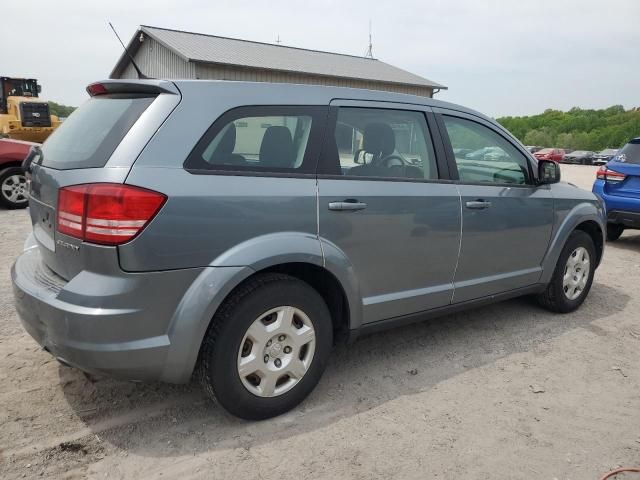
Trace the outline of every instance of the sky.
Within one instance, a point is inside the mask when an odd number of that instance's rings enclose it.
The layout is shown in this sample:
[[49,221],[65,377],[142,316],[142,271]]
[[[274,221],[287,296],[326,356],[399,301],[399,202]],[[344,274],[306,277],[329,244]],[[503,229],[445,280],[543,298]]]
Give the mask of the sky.
[[126,44],[141,24],[273,43],[279,37],[284,45],[364,56],[368,42],[369,20],[372,26],[374,57],[447,86],[450,90],[437,93],[436,98],[464,105],[494,117],[540,113],[546,109],[599,108],[620,104],[627,108],[640,106],[640,0],[407,0],[379,1],[317,0],[310,2],[287,0],[222,1],[188,0],[111,0],[100,2],[81,0],[22,0],[18,2],[3,2],[3,24],[0,30],[0,75],[38,78],[43,87],[43,98],[76,107],[87,98],[84,89],[92,81],[107,78],[123,50],[106,23],[112,21]]

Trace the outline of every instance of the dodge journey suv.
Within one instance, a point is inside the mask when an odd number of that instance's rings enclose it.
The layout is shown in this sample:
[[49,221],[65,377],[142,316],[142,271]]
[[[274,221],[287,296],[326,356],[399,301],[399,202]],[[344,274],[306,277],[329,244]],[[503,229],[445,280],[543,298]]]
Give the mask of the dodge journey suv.
[[[30,179],[30,213],[34,229],[11,272],[17,310],[26,331],[60,362],[88,371],[127,379],[187,382],[195,375],[224,408],[243,418],[258,419],[281,414],[301,402],[318,383],[335,340],[520,295],[536,295],[543,306],[558,313],[578,309],[590,290],[595,269],[602,258],[605,218],[602,205],[593,194],[560,181],[560,167],[553,161],[537,160],[497,122],[469,109],[427,98],[354,89],[280,84],[203,81],[111,81],[89,85],[90,99],[69,117],[40,149],[33,149],[23,165]],[[453,152],[491,151],[473,158]]]

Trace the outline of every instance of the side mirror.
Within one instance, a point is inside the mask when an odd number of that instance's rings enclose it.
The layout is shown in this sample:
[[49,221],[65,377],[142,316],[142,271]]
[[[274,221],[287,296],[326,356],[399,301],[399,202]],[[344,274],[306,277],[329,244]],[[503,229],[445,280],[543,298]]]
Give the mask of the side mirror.
[[553,161],[547,160],[538,160],[538,184],[549,184],[558,183],[561,177],[559,164]]

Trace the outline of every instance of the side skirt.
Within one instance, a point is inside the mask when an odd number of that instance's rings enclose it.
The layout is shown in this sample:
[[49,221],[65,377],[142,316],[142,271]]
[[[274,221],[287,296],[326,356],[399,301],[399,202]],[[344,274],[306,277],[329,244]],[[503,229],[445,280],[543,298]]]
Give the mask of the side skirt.
[[387,319],[363,325],[359,328],[350,330],[348,342],[353,343],[360,336],[389,329],[400,326],[419,322],[462,311],[472,308],[499,302],[505,300],[521,296],[540,293],[547,287],[543,284],[536,284],[529,286],[520,288],[485,297],[480,298],[416,313]]

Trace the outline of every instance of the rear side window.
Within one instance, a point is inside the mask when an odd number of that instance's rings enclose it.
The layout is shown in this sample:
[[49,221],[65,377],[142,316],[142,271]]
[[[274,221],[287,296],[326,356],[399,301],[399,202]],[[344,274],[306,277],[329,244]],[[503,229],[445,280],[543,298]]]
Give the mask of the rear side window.
[[424,114],[416,111],[355,107],[338,107],[337,116],[333,138],[328,133],[327,158],[327,168],[329,173],[343,176],[424,180],[438,179],[434,150]]
[[623,147],[611,160],[624,163],[635,164],[640,164],[640,139],[634,139]]
[[58,169],[98,168],[104,166],[113,152],[140,116],[157,97],[136,97],[117,95],[111,95],[92,98],[71,114],[43,145],[43,166]]
[[323,107],[302,107],[294,106],[270,107],[243,107],[227,112],[214,123],[199,142],[185,163],[185,168],[196,173],[203,170],[222,171],[272,172],[279,173],[314,173],[318,152],[317,145],[322,123]]

